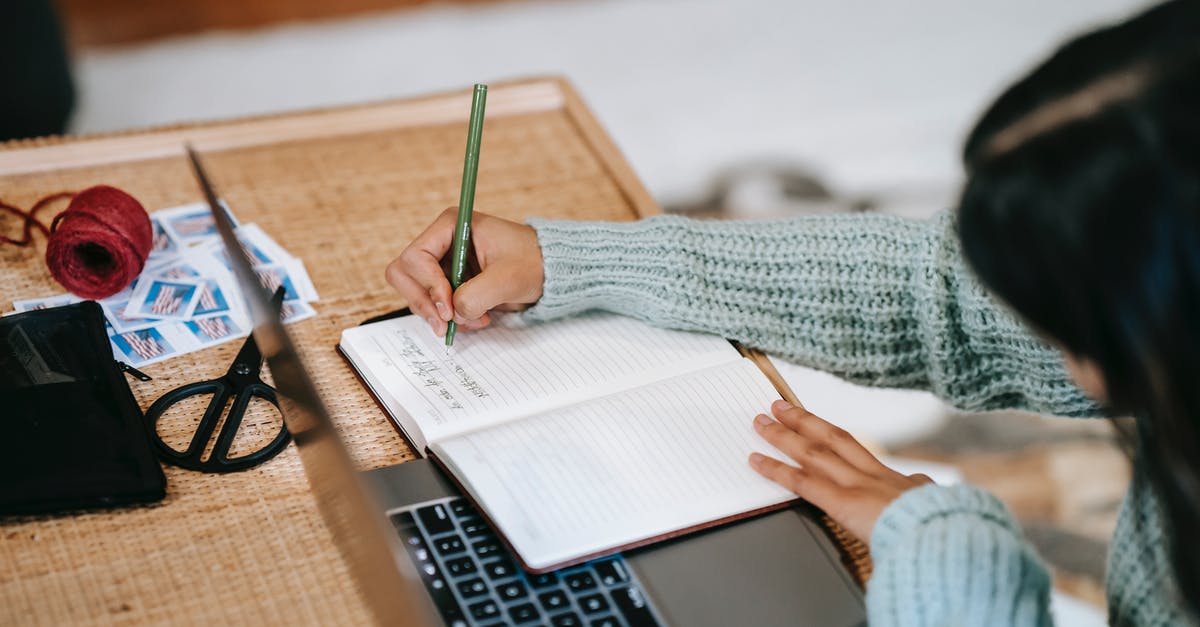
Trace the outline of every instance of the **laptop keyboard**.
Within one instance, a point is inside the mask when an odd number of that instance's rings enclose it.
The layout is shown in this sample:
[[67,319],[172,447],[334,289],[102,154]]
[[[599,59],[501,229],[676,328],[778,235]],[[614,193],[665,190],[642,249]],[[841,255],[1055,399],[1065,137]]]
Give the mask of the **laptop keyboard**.
[[526,573],[465,498],[452,497],[390,512],[389,516],[445,623],[452,626],[545,625],[556,627],[639,627],[660,625],[634,574],[619,555],[540,575]]

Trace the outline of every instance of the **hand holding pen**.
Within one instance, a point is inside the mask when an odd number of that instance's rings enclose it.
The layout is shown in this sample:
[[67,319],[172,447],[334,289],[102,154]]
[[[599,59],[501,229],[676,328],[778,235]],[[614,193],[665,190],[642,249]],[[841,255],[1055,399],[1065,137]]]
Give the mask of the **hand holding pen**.
[[472,242],[479,271],[454,291],[440,262],[451,249],[457,218],[456,208],[448,208],[387,266],[386,278],[407,302],[414,313],[427,320],[436,334],[445,336],[450,320],[462,330],[473,330],[485,327],[491,322],[490,310],[513,311],[526,308],[541,298],[543,282],[543,261],[536,233],[532,227],[482,213],[475,213],[472,222]]

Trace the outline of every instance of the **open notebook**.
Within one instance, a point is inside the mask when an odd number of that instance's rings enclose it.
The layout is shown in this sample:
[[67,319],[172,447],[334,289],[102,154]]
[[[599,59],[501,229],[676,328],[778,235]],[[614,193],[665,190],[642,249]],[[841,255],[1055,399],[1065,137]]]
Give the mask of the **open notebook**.
[[406,316],[344,330],[339,347],[416,449],[436,459],[479,506],[529,570],[546,571],[784,505],[795,499],[794,495],[757,475],[746,462],[753,450],[783,457],[754,432],[750,421],[780,395],[759,368],[722,337],[660,329],[632,319],[604,313],[595,313],[548,323],[525,325],[518,316],[502,316],[487,330],[458,334],[451,352],[418,316]]

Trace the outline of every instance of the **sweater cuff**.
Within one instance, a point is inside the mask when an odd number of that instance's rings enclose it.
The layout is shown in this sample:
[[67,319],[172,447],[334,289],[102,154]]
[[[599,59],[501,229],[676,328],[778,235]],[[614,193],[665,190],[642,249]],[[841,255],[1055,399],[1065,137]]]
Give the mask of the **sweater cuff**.
[[665,231],[675,228],[680,218],[673,216],[658,216],[634,222],[587,222],[533,218],[526,222],[536,230],[543,258],[544,276],[542,296],[534,306],[524,312],[525,318],[541,321],[564,317],[592,309],[602,309],[623,313],[639,308],[638,301],[654,297],[652,286],[670,278],[661,275],[664,267],[662,261],[663,247],[667,240]]
[[872,531],[870,547],[874,561],[883,561],[898,546],[902,546],[920,527],[934,520],[963,514],[988,520],[1018,535],[1021,531],[1007,508],[994,496],[978,488],[966,485],[942,486],[932,484],[909,490],[891,503],[883,510]]

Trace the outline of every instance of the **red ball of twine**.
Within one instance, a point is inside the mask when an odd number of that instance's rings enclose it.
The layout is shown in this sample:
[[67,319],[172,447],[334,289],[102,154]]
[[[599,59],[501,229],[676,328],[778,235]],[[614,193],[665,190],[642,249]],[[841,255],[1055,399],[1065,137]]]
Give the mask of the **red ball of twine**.
[[[71,292],[84,298],[101,299],[114,295],[129,285],[141,273],[152,247],[152,229],[148,214],[139,202],[127,193],[109,186],[96,186],[75,194],[63,191],[41,198],[28,212],[0,200],[0,210],[23,218],[21,239],[0,235],[0,244],[26,246],[32,243],[32,233],[34,229],[48,236],[46,261],[51,273],[57,281]],[[72,199],[66,210],[57,216],[48,229],[35,215],[55,201],[67,198]]]
[[137,200],[123,191],[113,187],[101,185],[86,189],[76,194],[66,209],[52,220],[46,254],[46,262],[53,277],[70,292],[84,298],[103,299],[118,293],[132,283],[141,272],[152,248],[152,227],[147,212]]

